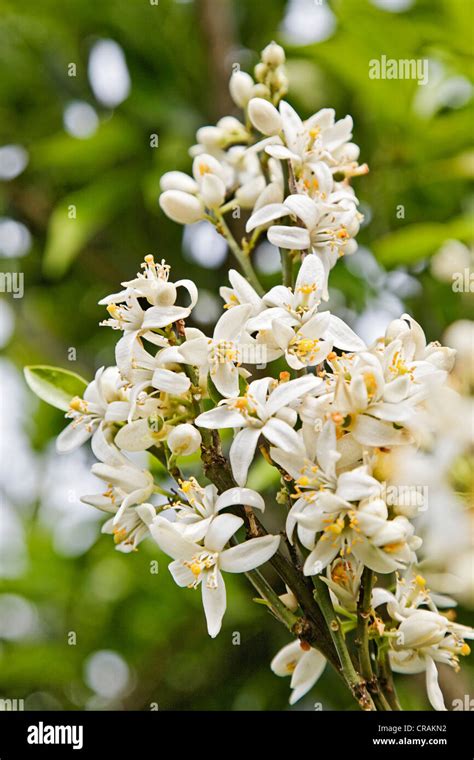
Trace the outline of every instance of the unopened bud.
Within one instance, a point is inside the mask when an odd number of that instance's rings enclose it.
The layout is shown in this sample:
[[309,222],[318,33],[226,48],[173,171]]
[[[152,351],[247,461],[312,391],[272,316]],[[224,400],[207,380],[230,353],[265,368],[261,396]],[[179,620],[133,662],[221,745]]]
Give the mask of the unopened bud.
[[279,66],[285,63],[285,53],[283,48],[279,45],[273,41],[266,46],[263,50],[261,54],[261,58],[264,63],[270,66],[275,67]]
[[197,429],[192,425],[188,423],[183,423],[172,429],[168,438],[168,445],[171,451],[175,455],[185,456],[193,454],[200,447],[202,439],[201,435]]
[[252,94],[254,83],[252,77],[247,73],[239,70],[233,73],[230,79],[229,86],[230,94],[235,104],[241,108],[245,108],[253,93]]
[[179,190],[169,190],[162,193],[159,199],[160,206],[167,216],[174,221],[183,224],[192,224],[203,218],[204,212],[204,208],[201,200],[190,194]]
[[160,180],[160,186],[162,191],[174,190],[178,190],[189,193],[194,194],[198,191],[198,185],[194,179],[185,173],[180,171],[171,171],[165,173]]
[[248,111],[249,117],[254,127],[263,134],[269,136],[278,134],[282,128],[282,122],[281,117],[277,109],[269,102],[261,98],[254,98],[249,102]]
[[209,208],[218,208],[223,204],[225,197],[225,191],[226,193],[224,182],[217,176],[213,174],[205,174],[202,179],[200,191],[201,196],[205,204]]

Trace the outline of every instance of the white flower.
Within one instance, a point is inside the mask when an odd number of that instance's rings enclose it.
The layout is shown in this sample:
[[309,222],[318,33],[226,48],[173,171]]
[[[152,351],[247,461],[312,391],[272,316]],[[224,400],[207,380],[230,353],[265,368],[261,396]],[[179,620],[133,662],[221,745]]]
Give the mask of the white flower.
[[353,558],[344,558],[340,557],[332,562],[326,569],[326,577],[321,576],[321,580],[328,586],[333,603],[340,605],[346,610],[350,612],[356,612],[359,596],[361,577],[364,569],[364,565]]
[[290,215],[299,219],[304,226],[272,225],[267,232],[268,240],[278,247],[293,250],[311,250],[326,254],[326,252],[342,255],[346,252],[352,253],[355,245],[351,239],[356,235],[359,229],[361,216],[357,210],[354,197],[346,190],[330,195],[325,202],[316,201],[304,194],[294,194],[287,197],[283,204],[270,204],[259,209],[251,216],[246,225],[246,231],[249,232],[258,227],[262,227],[279,218]]
[[363,341],[339,318],[327,311],[318,314],[317,310],[326,289],[326,275],[324,266],[317,256],[307,255],[302,263],[295,284],[294,290],[283,285],[272,288],[263,298],[264,309],[247,321],[246,328],[250,333],[257,332],[257,343],[264,345],[272,358],[284,354],[287,362],[292,368],[297,369],[318,364],[324,361],[335,345],[339,348],[349,351],[358,351],[366,349]]
[[474,631],[464,626],[458,626],[464,630],[450,633],[448,620],[443,616],[429,610],[417,610],[411,616],[403,620],[391,641],[389,656],[391,667],[395,672],[408,673],[415,673],[426,672],[426,685],[428,697],[434,709],[438,711],[446,710],[443,695],[439,686],[436,662],[449,665],[457,671],[459,667],[459,654],[464,656],[470,653],[470,647],[464,642],[464,638],[474,638]]
[[471,652],[464,640],[474,638],[474,629],[453,622],[449,617],[439,613],[435,601],[441,606],[450,606],[456,603],[448,597],[431,594],[426,587],[426,581],[419,574],[409,580],[398,577],[395,594],[384,588],[375,588],[372,593],[372,604],[374,608],[386,603],[388,613],[399,626],[394,630],[390,629],[386,634],[390,641],[389,659],[394,671],[404,673],[417,673],[425,671],[428,698],[435,710],[446,710],[442,693],[439,686],[436,662],[444,663],[452,667],[455,671],[459,671],[459,656],[465,656]]
[[188,423],[178,425],[172,429],[167,438],[168,445],[172,453],[177,456],[187,456],[192,454],[199,449],[202,441],[201,435],[197,429],[192,425]]
[[128,507],[122,512],[118,521],[113,518],[109,519],[102,527],[102,533],[113,535],[117,550],[126,553],[137,550],[138,544],[149,535],[149,527],[156,516],[156,508],[149,504],[141,504],[140,506],[134,507]]
[[114,525],[118,524],[126,508],[146,502],[154,491],[154,482],[153,477],[149,471],[140,468],[123,455],[111,441],[109,432],[106,437],[100,428],[92,443],[93,452],[100,461],[92,466],[92,473],[107,483],[107,490],[100,494],[83,496],[80,500],[104,511],[114,513]]
[[405,517],[400,516],[388,521],[388,512],[385,502],[379,498],[381,484],[371,476],[366,465],[338,473],[335,466],[341,455],[336,446],[335,427],[329,420],[317,438],[316,451],[316,463],[294,455],[287,447],[271,448],[270,452],[271,458],[287,471],[295,481],[297,499],[287,517],[286,530],[290,542],[297,524],[299,540],[311,551],[305,562],[304,571],[306,575],[319,574],[339,554],[343,557],[353,554],[357,560],[378,572],[387,573],[407,566],[414,557],[413,551],[422,542],[413,536],[414,528]]
[[160,517],[156,518],[151,527],[151,532],[159,547],[174,560],[168,567],[176,583],[181,587],[196,588],[200,583],[202,588],[202,597],[209,635],[214,638],[219,633],[226,607],[226,590],[221,571],[234,573],[247,572],[268,561],[277,551],[280,540],[279,536],[268,535],[260,538],[255,538],[227,549],[225,547],[232,536],[243,524],[242,518],[229,514],[216,516],[208,529],[203,546],[186,538],[172,524]]
[[289,104],[282,100],[279,106],[281,121],[282,136],[274,137],[268,141],[262,141],[256,148],[264,148],[269,155],[280,160],[290,160],[297,179],[302,181],[302,187],[310,191],[313,187],[311,182],[313,166],[318,162],[324,161],[333,172],[342,172],[348,176],[367,172],[367,166],[358,167],[359,147],[351,142],[353,121],[350,115],[336,122],[334,109],[322,109],[304,122]]
[[75,397],[70,401],[70,409],[65,416],[73,420],[57,438],[56,447],[59,452],[69,452],[80,446],[90,438],[101,424],[117,422],[126,420],[130,409],[130,404],[124,391],[120,388],[119,375],[116,367],[101,368],[96,371],[95,378],[85,390],[83,398]]
[[291,681],[290,685],[292,692],[289,702],[291,706],[294,704],[310,690],[319,679],[326,665],[326,660],[322,654],[316,650],[312,648],[307,649],[303,648],[299,641],[295,641],[282,648],[273,659],[271,663],[271,668],[274,673],[279,676],[287,676],[291,675]]
[[445,380],[453,360],[452,351],[437,344],[427,345],[423,332],[418,324],[406,315],[389,325],[384,339],[380,341],[370,351],[364,351],[352,356],[335,357],[331,362],[333,373],[328,376],[328,391],[332,394],[333,416],[339,416],[338,424],[341,431],[350,431],[353,437],[365,446],[384,447],[400,446],[421,438],[426,427],[426,403]]
[[253,459],[259,438],[262,434],[268,441],[293,453],[298,457],[304,456],[304,445],[301,438],[293,429],[297,413],[287,407],[302,395],[313,392],[321,386],[321,380],[311,375],[307,375],[272,387],[272,379],[267,377],[250,383],[245,395],[235,399],[224,400],[215,408],[198,416],[195,422],[200,427],[215,429],[230,427],[235,428],[243,428],[235,435],[229,454],[230,461],[234,478],[238,485],[243,486],[246,481],[249,467]]
[[247,488],[231,488],[219,494],[215,485],[210,484],[203,489],[193,477],[179,484],[185,500],[173,503],[169,510],[166,510],[162,513],[164,517],[168,513],[175,516],[176,520],[173,524],[177,529],[181,530],[186,537],[193,541],[202,541],[206,534],[212,521],[222,509],[233,506],[247,506],[264,511],[265,505],[263,498],[256,492]]
[[230,309],[239,305],[249,305],[252,307],[251,316],[258,314],[265,306],[262,299],[246,279],[239,273],[235,270],[231,269],[228,274],[229,280],[232,287],[224,286],[220,286],[219,293],[225,302],[224,309]]
[[187,340],[179,346],[179,353],[182,362],[198,367],[205,376],[209,373],[214,384],[220,394],[227,397],[237,396],[239,389],[239,367],[242,362],[251,363],[261,363],[261,357],[254,348],[255,342],[245,331],[245,324],[252,311],[252,307],[246,304],[235,307],[221,316],[216,325],[212,339],[208,338],[198,330],[193,330],[186,333]]
[[[130,281],[123,282],[122,285],[138,297],[145,298],[151,306],[160,307],[174,307],[177,297],[177,289],[182,287],[189,293],[190,303],[186,310],[188,317],[191,310],[198,300],[198,292],[194,283],[188,279],[182,279],[174,283],[169,281],[170,267],[163,259],[160,264],[156,264],[152,255],[147,255],[141,266],[144,272],[138,272],[136,278]],[[177,319],[185,319],[185,316],[178,316]]]

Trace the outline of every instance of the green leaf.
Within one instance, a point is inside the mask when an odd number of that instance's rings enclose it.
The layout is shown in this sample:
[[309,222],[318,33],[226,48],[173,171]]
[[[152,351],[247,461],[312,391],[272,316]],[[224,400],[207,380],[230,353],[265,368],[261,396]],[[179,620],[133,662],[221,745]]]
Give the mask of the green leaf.
[[384,265],[393,266],[399,264],[407,264],[414,263],[435,253],[445,240],[451,239],[469,240],[472,234],[472,219],[468,216],[461,216],[449,222],[431,222],[408,225],[400,230],[390,233],[377,240],[371,245],[376,256]]
[[216,387],[209,373],[207,380],[207,387],[210,399],[214,402],[215,405],[218,405],[223,398],[223,397],[219,392]]
[[131,187],[136,179],[135,174],[131,175],[129,171],[116,171],[98,180],[94,183],[64,198],[55,208],[49,221],[43,268],[46,275],[55,278],[62,276],[75,258],[94,235],[109,224],[112,220],[125,206],[129,202]]
[[75,396],[82,396],[88,384],[82,377],[73,372],[55,367],[40,365],[24,367],[24,373],[26,381],[31,390],[41,399],[51,405],[64,411],[68,410],[71,399]]

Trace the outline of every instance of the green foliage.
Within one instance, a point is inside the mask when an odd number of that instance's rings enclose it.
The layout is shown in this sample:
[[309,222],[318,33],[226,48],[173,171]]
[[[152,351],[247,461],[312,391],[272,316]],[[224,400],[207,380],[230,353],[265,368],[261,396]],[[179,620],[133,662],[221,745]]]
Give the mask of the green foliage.
[[42,365],[44,366],[33,366],[25,367],[24,372],[25,378],[29,387],[38,397],[52,406],[65,411],[69,410],[69,403],[74,396],[82,397],[83,393],[87,386],[87,381],[75,373],[68,370]]

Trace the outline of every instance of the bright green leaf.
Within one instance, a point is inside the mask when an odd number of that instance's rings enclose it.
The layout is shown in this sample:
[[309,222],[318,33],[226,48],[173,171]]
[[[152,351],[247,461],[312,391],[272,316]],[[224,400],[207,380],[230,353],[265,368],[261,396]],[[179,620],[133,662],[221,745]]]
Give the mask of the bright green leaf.
[[67,411],[71,400],[74,396],[82,396],[87,386],[87,381],[77,374],[73,372],[55,367],[40,365],[25,367],[24,372],[26,381],[31,390],[42,400],[55,407],[62,410]]

